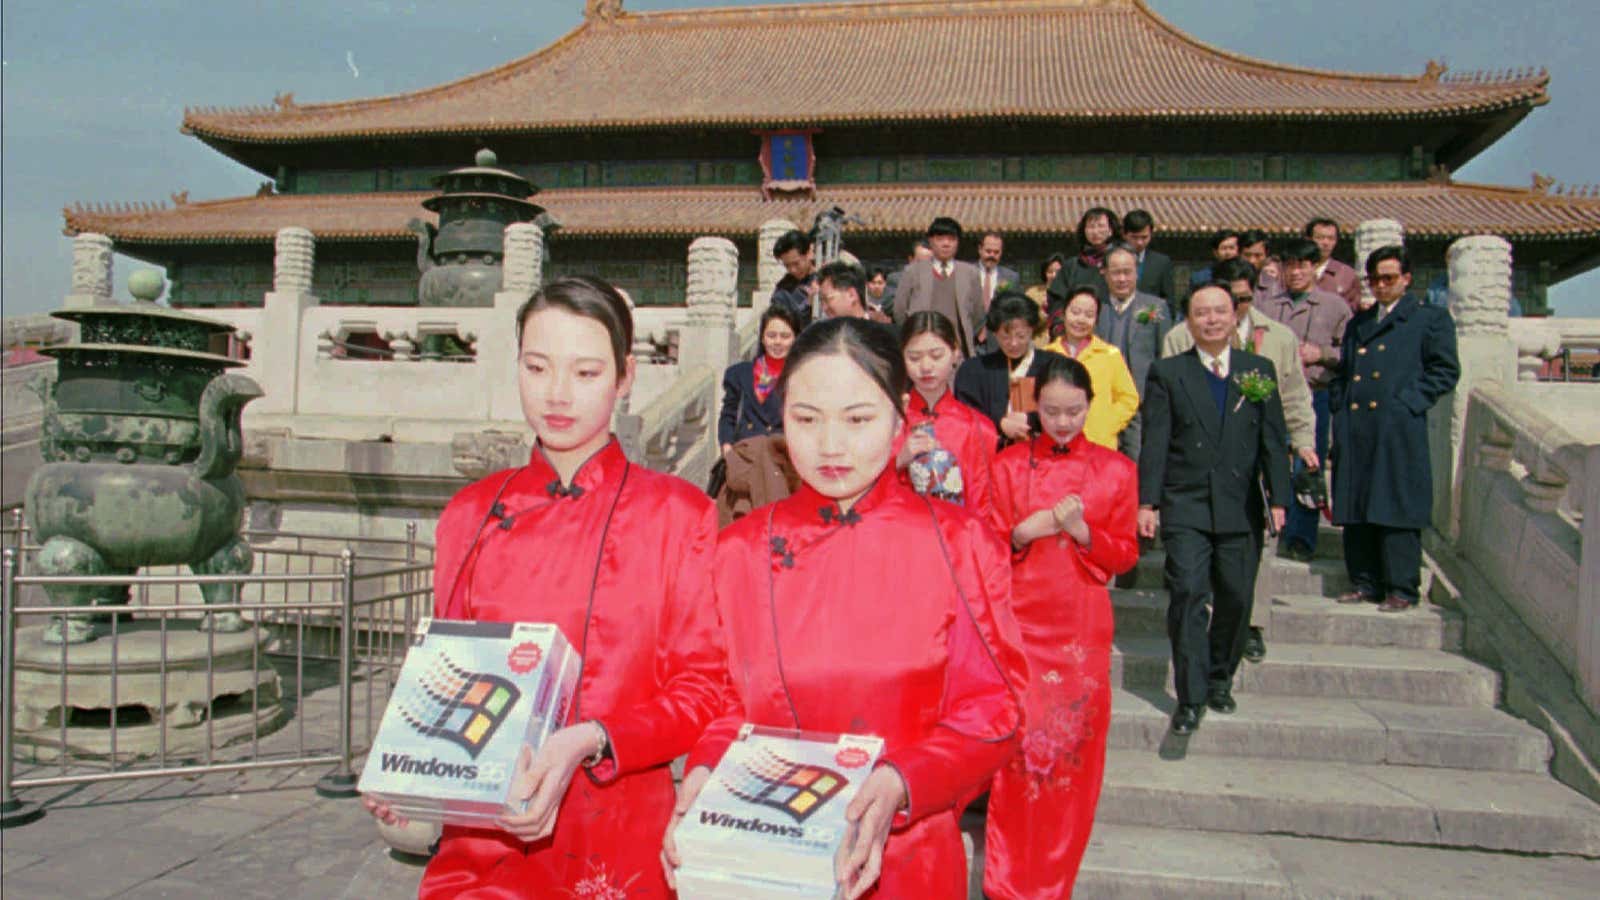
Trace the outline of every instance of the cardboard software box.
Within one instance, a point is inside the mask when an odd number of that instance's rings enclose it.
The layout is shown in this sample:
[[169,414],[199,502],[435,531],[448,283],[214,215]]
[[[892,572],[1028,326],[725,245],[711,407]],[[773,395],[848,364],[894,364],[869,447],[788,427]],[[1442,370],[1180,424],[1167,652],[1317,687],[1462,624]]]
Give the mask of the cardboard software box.
[[470,622],[423,618],[419,622],[359,782],[359,790],[389,803],[400,814],[413,819],[482,826],[509,810],[521,812],[523,804],[508,808],[520,752],[525,743],[537,749],[550,734],[564,725],[576,689],[581,660],[559,629],[551,624]]
[[822,734],[765,728],[745,724],[674,833],[682,864],[677,876],[679,896],[687,900],[814,898],[825,900],[835,895],[834,856],[847,831],[844,813],[883,750],[881,738]]

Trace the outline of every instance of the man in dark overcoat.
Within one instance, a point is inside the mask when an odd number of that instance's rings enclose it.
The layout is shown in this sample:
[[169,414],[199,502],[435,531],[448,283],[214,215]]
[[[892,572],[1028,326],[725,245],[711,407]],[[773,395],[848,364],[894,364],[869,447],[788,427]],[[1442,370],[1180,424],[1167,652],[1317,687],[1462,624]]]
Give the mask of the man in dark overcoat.
[[1424,305],[1407,291],[1411,283],[1410,263],[1403,248],[1392,245],[1375,251],[1366,261],[1367,279],[1377,302],[1354,317],[1344,331],[1342,359],[1329,386],[1333,418],[1332,465],[1334,523],[1342,526],[1346,566],[1354,587],[1339,602],[1377,602],[1382,612],[1401,612],[1412,608],[1419,600],[1422,530],[1431,520],[1433,498],[1427,414],[1436,402],[1455,388],[1460,373],[1454,323],[1447,309]]

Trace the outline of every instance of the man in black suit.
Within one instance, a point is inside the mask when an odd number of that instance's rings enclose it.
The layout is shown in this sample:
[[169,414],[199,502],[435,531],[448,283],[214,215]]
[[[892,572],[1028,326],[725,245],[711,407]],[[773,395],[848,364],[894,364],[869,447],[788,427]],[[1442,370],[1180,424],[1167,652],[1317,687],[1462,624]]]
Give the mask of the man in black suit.
[[1412,270],[1404,248],[1389,245],[1372,253],[1366,262],[1367,278],[1376,302],[1355,316],[1343,333],[1342,361],[1329,386],[1333,425],[1333,520],[1343,528],[1346,567],[1355,588],[1340,598],[1343,603],[1377,602],[1381,612],[1405,612],[1420,602],[1421,530],[1431,523],[1433,498],[1427,413],[1440,398],[1455,388],[1460,374],[1454,322],[1445,308],[1424,305],[1408,293]]
[[1292,493],[1287,462],[1288,437],[1272,361],[1229,346],[1236,326],[1235,300],[1226,284],[1208,282],[1190,294],[1185,315],[1196,345],[1188,352],[1156,361],[1149,370],[1142,407],[1143,444],[1139,461],[1140,504],[1138,522],[1141,537],[1160,536],[1167,553],[1165,580],[1169,594],[1168,631],[1172,646],[1177,707],[1172,719],[1172,731],[1183,736],[1196,730],[1205,706],[1225,714],[1237,708],[1230,689],[1247,638],[1259,555],[1255,534],[1265,525],[1261,481],[1265,477],[1274,527],[1281,529]]
[[1138,271],[1137,290],[1142,293],[1158,296],[1167,302],[1172,319],[1176,317],[1176,309],[1173,305],[1177,302],[1172,261],[1166,254],[1148,248],[1154,233],[1155,223],[1150,213],[1140,208],[1127,213],[1123,220],[1123,240],[1136,254]]

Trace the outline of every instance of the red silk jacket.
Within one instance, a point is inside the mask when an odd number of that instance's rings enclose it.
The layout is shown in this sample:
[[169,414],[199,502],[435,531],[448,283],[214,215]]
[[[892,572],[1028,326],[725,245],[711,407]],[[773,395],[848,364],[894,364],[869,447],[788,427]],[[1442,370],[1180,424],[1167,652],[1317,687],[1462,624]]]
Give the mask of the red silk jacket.
[[965,510],[916,495],[887,469],[846,515],[810,486],[735,523],[719,536],[715,567],[717,603],[726,630],[732,679],[740,702],[712,727],[691,755],[689,765],[715,765],[742,721],[785,728],[878,735],[887,743],[880,764],[895,767],[909,789],[909,802],[887,844],[880,881],[871,896],[882,898],[966,898],[966,873],[958,820],[961,810],[1016,749],[1026,674],[1009,608],[1010,569],[1007,551],[983,521]]
[[436,531],[435,615],[456,619],[554,622],[583,654],[583,668],[571,722],[596,718],[608,733],[615,760],[573,778],[551,837],[529,845],[500,830],[448,828],[421,884],[420,897],[453,897],[463,892],[496,897],[611,896],[600,888],[614,888],[629,897],[669,897],[657,855],[675,798],[667,763],[690,749],[707,724],[730,703],[721,633],[712,601],[710,573],[717,521],[710,498],[685,481],[629,464],[615,439],[582,466],[566,489],[537,447],[528,466],[493,474],[460,491],[443,512]]

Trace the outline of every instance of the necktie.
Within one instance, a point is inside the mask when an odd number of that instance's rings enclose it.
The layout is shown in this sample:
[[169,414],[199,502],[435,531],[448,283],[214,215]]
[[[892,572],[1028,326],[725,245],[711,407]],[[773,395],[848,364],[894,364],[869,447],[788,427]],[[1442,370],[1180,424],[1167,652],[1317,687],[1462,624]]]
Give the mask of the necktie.
[[985,270],[984,279],[984,298],[986,302],[991,301],[993,296],[993,282],[994,272],[991,270]]
[[1211,366],[1213,373],[1220,378],[1224,376],[1224,372],[1223,365],[1219,359],[1213,359]]
[[941,263],[936,268],[937,272],[937,276],[941,279],[947,278],[949,274],[947,264]]

